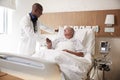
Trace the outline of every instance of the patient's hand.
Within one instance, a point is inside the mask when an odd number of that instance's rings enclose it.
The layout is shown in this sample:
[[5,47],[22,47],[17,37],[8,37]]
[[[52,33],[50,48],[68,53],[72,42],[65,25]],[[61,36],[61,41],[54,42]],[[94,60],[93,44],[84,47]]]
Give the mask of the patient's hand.
[[83,52],[74,52],[66,49],[62,50],[71,54],[73,54],[77,56],[84,57],[84,56]]
[[69,50],[65,49],[61,51],[69,52]]
[[47,48],[50,49],[52,48],[52,41],[48,38],[46,38],[46,40]]

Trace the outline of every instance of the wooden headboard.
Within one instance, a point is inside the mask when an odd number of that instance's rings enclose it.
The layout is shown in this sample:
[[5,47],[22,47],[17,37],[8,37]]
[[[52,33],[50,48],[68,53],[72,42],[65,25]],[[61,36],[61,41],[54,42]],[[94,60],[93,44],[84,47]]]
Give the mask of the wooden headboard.
[[[45,13],[41,16],[40,21],[47,26],[50,26],[54,28],[58,28],[60,26],[65,26],[63,25],[72,26],[93,26],[98,25],[100,27],[99,32],[96,32],[96,36],[99,37],[120,37],[120,9],[115,9],[113,10],[105,10],[91,11],[87,11],[71,12],[65,12],[49,13]],[[115,25],[114,23],[115,32],[112,33],[104,32],[104,29],[106,25],[104,24],[105,18],[107,14],[114,14],[115,16]]]

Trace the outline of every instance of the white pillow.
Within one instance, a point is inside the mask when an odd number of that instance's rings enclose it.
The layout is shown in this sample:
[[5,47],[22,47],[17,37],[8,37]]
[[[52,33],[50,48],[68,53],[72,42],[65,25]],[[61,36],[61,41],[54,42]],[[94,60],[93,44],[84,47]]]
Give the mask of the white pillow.
[[75,35],[74,36],[75,38],[80,40],[82,43],[84,39],[85,39],[87,31],[86,29],[79,29],[75,31]]
[[95,33],[93,29],[88,29],[87,34],[86,32],[86,36],[82,43],[84,46],[85,47],[87,48],[87,52],[92,53],[90,54],[94,54],[95,46]]

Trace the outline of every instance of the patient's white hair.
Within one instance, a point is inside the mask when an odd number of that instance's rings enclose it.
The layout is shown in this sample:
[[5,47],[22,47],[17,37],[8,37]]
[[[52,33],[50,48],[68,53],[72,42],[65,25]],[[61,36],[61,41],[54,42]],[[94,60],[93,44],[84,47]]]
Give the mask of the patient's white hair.
[[72,32],[73,35],[74,33],[74,29],[71,27],[67,27],[63,30],[68,30]]

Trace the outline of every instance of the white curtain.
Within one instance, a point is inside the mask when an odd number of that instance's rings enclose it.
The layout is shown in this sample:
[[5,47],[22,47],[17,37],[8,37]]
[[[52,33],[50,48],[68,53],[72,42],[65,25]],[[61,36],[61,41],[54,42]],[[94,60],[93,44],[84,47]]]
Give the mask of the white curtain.
[[16,9],[16,0],[0,0],[0,6],[2,6],[13,9]]

